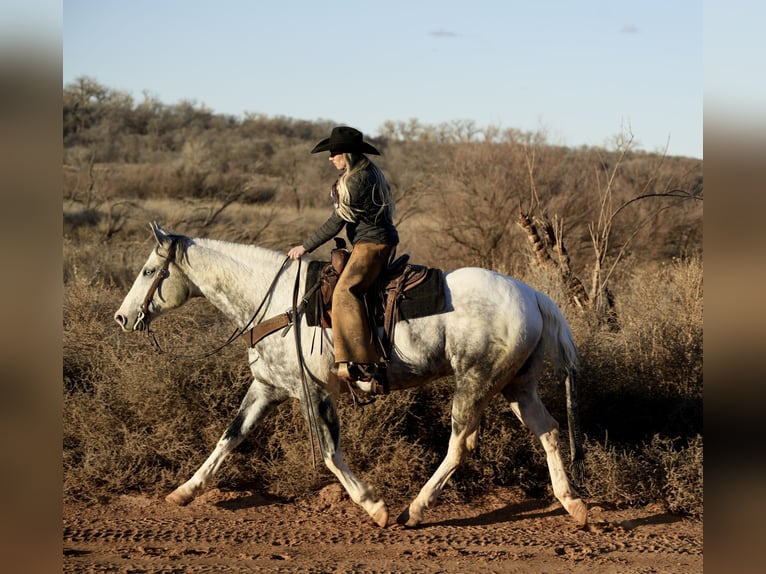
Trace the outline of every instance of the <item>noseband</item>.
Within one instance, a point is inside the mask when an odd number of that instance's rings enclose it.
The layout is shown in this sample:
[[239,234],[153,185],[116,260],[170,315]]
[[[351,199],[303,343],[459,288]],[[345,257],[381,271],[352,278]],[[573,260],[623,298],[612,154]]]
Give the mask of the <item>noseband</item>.
[[142,319],[149,313],[149,305],[154,297],[162,281],[169,276],[169,264],[175,257],[177,241],[174,237],[171,241],[167,256],[165,258],[163,266],[159,270],[150,287],[143,301],[141,308]]

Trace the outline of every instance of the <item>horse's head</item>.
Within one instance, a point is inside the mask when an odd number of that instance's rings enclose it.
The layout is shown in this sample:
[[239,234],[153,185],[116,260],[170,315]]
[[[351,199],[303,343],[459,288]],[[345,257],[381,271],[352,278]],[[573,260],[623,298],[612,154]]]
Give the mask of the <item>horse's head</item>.
[[170,234],[161,229],[156,223],[152,223],[151,228],[157,243],[115,315],[115,320],[124,331],[146,330],[153,319],[168,311],[184,304],[193,295],[188,280],[182,272],[176,262],[183,249],[182,242],[184,238]]

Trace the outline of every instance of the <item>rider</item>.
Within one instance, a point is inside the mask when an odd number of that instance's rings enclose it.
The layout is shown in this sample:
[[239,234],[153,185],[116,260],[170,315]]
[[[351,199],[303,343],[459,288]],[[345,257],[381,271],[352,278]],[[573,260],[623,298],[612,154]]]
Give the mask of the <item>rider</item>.
[[325,151],[329,151],[329,159],[341,174],[332,187],[331,195],[335,209],[325,223],[299,245],[291,248],[287,255],[292,259],[297,259],[335,237],[345,227],[346,234],[353,247],[348,261],[337,283],[332,299],[335,360],[334,369],[340,379],[365,390],[375,389],[378,382],[386,388],[386,364],[371,332],[364,297],[367,292],[376,282],[394,254],[399,238],[393,221],[394,203],[390,186],[381,170],[365,154],[381,155],[378,149],[364,141],[362,131],[346,126],[339,126],[332,129],[330,137],[322,140],[311,150],[311,154]]

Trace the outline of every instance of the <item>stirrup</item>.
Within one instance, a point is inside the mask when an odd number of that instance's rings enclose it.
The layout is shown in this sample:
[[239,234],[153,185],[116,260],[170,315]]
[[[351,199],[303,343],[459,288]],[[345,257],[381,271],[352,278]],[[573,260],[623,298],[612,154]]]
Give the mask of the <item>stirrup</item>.
[[385,368],[372,364],[362,364],[350,362],[342,362],[335,365],[332,370],[337,377],[348,385],[350,389],[373,395],[388,394],[389,391]]

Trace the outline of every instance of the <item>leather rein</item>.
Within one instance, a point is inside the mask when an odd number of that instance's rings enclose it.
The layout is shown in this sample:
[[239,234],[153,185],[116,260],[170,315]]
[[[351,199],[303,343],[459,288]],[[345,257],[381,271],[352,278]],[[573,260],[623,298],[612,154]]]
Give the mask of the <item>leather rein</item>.
[[[306,302],[313,292],[313,289],[304,296],[302,303],[298,306],[294,297],[292,308],[285,312],[255,324],[254,322],[269,298],[282,272],[286,267],[290,259],[285,258],[260,303],[250,319],[243,328],[237,328],[223,344],[208,352],[196,355],[188,355],[168,353],[176,357],[196,359],[209,357],[221,351],[240,337],[244,339],[250,349],[261,340],[267,336],[279,330],[284,329],[282,336],[286,335],[294,320],[305,308]],[[171,262],[175,260],[177,248],[177,238],[173,237],[167,255],[164,259],[164,263],[148,290],[141,307],[140,321],[149,313],[149,307],[163,280],[170,275],[169,266]],[[166,353],[162,348],[153,331],[147,325],[147,332],[150,336],[157,352]],[[294,290],[297,294],[300,278],[300,259],[299,259]]]
[[[198,355],[181,355],[173,353],[175,357],[198,359],[211,356],[219,352],[238,338],[243,337],[250,348],[254,347],[259,341],[278,330],[283,329],[282,337],[286,336],[295,319],[303,313],[310,297],[320,286],[319,282],[306,293],[299,303],[298,299],[300,283],[301,260],[299,258],[292,298],[292,307],[285,312],[252,325],[271,295],[278,279],[290,260],[286,256],[260,303],[250,319],[242,329],[237,328],[223,344],[209,352]],[[309,400],[309,378],[322,387],[325,383],[312,374],[307,367],[301,349],[299,329],[295,328],[294,332],[296,350],[301,372],[301,388],[307,405],[309,434],[312,456],[313,468],[317,466],[316,447],[314,437],[319,437],[316,407]],[[177,238],[173,237],[163,265],[151,285],[143,301],[139,321],[147,314],[152,300],[159,289],[162,281],[170,275],[169,266],[176,256]],[[164,353],[154,333],[147,324],[147,332],[150,336],[157,352]]]

